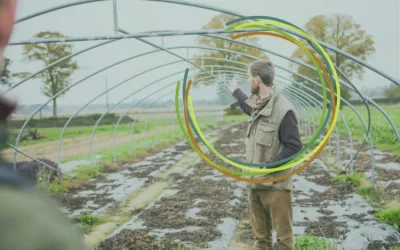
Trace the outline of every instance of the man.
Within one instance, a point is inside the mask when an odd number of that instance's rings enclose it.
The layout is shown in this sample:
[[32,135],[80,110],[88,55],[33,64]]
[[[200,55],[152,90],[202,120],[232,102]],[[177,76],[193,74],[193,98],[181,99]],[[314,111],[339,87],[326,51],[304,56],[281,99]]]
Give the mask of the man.
[[[30,186],[28,182],[22,177],[0,163],[0,198],[1,202],[0,211],[0,250],[73,250],[82,250],[87,249],[83,243],[83,239],[79,235],[76,229],[71,226],[69,222],[52,201]],[[16,4],[15,0],[0,0],[0,76],[3,68],[2,64],[3,60],[3,52],[10,38],[15,18],[15,10]],[[0,96],[0,145],[2,148],[6,147],[6,120],[15,108],[15,104]]]
[[[244,112],[250,116],[247,132],[246,155],[246,161],[250,163],[263,163],[272,162],[287,158],[301,150],[302,146],[295,110],[288,100],[278,90],[273,82],[275,74],[274,65],[269,60],[257,60],[250,65],[248,71],[248,81],[250,85],[252,95],[248,98],[237,86],[236,78],[232,80],[229,87]],[[294,243],[292,205],[293,182],[291,177],[279,181],[249,185],[249,206],[251,222],[255,241],[254,249],[258,250],[273,249],[272,231],[275,230],[277,234],[277,241],[280,250],[294,250]],[[270,178],[284,175],[292,171],[288,169],[268,174],[263,178]]]

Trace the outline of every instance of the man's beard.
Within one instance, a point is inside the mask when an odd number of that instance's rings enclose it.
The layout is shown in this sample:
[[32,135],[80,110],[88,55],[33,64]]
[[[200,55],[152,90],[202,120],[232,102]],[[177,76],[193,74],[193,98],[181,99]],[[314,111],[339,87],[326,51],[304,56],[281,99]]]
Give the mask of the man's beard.
[[251,93],[255,95],[258,94],[259,94],[260,88],[259,86],[254,86],[256,87],[251,87]]

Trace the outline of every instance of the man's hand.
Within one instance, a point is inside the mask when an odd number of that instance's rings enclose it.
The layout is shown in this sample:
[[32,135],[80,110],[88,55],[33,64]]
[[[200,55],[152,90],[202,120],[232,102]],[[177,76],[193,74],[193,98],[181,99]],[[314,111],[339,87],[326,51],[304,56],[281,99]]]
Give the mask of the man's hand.
[[238,86],[237,82],[236,77],[235,77],[231,79],[228,85],[229,88],[232,93],[238,88]]

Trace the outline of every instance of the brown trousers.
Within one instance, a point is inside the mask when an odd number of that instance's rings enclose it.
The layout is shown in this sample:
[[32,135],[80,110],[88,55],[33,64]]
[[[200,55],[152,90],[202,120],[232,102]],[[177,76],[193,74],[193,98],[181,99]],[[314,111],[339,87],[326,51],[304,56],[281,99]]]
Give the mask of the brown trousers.
[[288,191],[280,191],[258,190],[254,190],[249,190],[249,206],[251,223],[255,241],[254,244],[254,250],[273,250],[273,244],[272,233],[274,228],[277,235],[277,242],[279,246],[279,250],[295,250],[294,242],[293,225],[292,200],[292,193]]

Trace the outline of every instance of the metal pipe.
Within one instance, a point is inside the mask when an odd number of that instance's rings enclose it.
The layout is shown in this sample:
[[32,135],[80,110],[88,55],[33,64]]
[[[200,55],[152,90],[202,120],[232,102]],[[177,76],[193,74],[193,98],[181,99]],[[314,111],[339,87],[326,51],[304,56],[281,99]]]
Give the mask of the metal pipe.
[[[137,105],[135,105],[124,112],[120,117],[115,126],[113,136],[113,149],[115,148],[115,144],[116,134],[118,127],[121,121],[126,114],[136,106]],[[162,78],[157,80],[153,82],[138,90],[136,93],[140,92],[140,91],[149,87],[153,85],[166,78],[168,77],[164,77]],[[132,141],[131,145],[133,145],[133,133],[134,125],[136,121],[136,118],[131,129]],[[171,74],[173,75],[183,73],[186,71],[180,71],[178,72]],[[150,95],[145,97],[141,102],[148,98],[151,94]],[[96,128],[96,126],[93,131],[93,135]],[[158,89],[158,91],[151,93],[153,94],[159,91]],[[172,83],[170,84],[176,83],[176,81],[175,81]],[[101,120],[102,116],[98,119]],[[171,76],[170,74],[169,76]]]
[[[319,40],[316,40],[321,46],[336,53],[348,58],[357,63],[366,67],[387,79],[400,87],[400,81],[391,77],[383,72],[354,56],[324,42]],[[185,1],[179,0],[148,0],[146,1],[165,2],[172,3],[181,5],[185,5],[200,8],[216,11],[240,17],[244,17],[246,16],[236,12],[230,11],[225,9],[204,4]],[[274,26],[281,30],[309,41],[309,39],[291,30],[285,28]],[[259,18],[263,18],[262,16],[258,16]]]
[[[20,130],[20,131],[17,137],[15,147],[18,148],[18,145],[26,126],[33,117],[44,107],[53,100],[61,95],[73,87],[94,76],[108,69],[128,61],[142,56],[161,51],[159,50],[155,50],[147,52],[137,55],[133,56],[117,62],[109,65],[95,72],[72,84],[60,91],[55,95],[48,100],[42,105],[35,110],[28,118],[24,123]],[[14,169],[16,169],[16,157],[17,151],[14,150],[14,156],[13,154],[14,162]]]
[[[157,51],[151,51],[153,52],[148,52],[137,56],[137,57],[148,54],[156,52]],[[256,57],[254,57],[242,54],[245,56],[256,59]],[[71,86],[66,89],[68,89],[73,86],[76,84],[71,85]],[[53,99],[49,100],[49,102],[46,103],[46,104],[50,102],[52,100]],[[200,46],[196,46],[198,49],[199,47]],[[66,91],[62,91],[60,93],[64,92]],[[201,47],[199,48],[204,48],[205,47]],[[125,62],[123,61],[119,63]],[[225,51],[227,50],[222,50]],[[129,58],[132,59],[134,58]],[[42,108],[41,106],[40,109]],[[129,60],[128,58],[127,60]],[[53,98],[54,100],[54,97]],[[37,114],[37,111],[36,112]]]
[[[389,116],[385,113],[384,114],[385,118],[388,119],[388,120],[394,131],[399,141],[400,141],[400,136],[398,132],[396,127],[394,125]],[[383,110],[379,108],[378,108],[381,112]],[[373,104],[375,105],[379,107],[379,106],[374,103]],[[237,41],[232,41],[235,42]],[[308,67],[310,67],[309,65]]]
[[[123,98],[118,102],[111,107],[110,110],[108,110],[101,115],[96,122],[96,123],[93,128],[90,140],[90,164],[92,167],[93,159],[93,154],[92,156],[93,149],[92,144],[93,146],[93,141],[95,132],[97,127],[99,123],[106,114],[107,114],[121,103],[134,95],[147,87],[149,86],[146,86],[142,88],[131,93]],[[171,76],[184,73],[186,71],[181,71],[179,72],[175,72],[175,73],[168,75]],[[154,81],[153,84],[157,82],[158,81]],[[119,120],[120,121],[122,116],[121,115]],[[166,88],[164,87],[159,90]]]
[[31,156],[27,154],[21,150],[16,148],[12,145],[8,143],[6,143],[7,145],[26,157],[30,158],[31,160],[35,161],[52,170],[56,172],[58,172],[69,177],[73,179],[75,179],[74,177],[67,174],[61,172],[61,169],[57,169],[47,164],[40,160],[36,159],[36,158]]
[[[132,135],[131,146],[132,148],[133,146],[133,133],[134,127],[136,123],[137,122],[133,122],[131,127],[131,131],[130,134]],[[135,104],[134,106],[129,109],[124,113],[127,113],[128,112],[136,106]],[[135,121],[140,117],[143,111],[143,108],[142,110],[137,117],[137,119]],[[171,85],[177,82],[178,81],[174,81],[170,83],[167,85]],[[201,78],[201,80],[207,79],[210,77],[203,77],[205,78]],[[144,100],[148,98],[151,94],[147,95],[149,96],[144,97]],[[117,122],[116,126],[116,130],[119,124],[119,122]],[[115,141],[115,135],[114,133],[113,140],[114,141]],[[153,94],[159,92],[157,91],[155,92],[151,93]],[[114,143],[113,144],[113,149],[114,147]],[[122,117],[124,115],[123,113]]]
[[62,38],[46,38],[32,39],[13,42],[9,42],[8,46],[24,45],[31,44],[37,44],[60,43],[83,42],[103,40],[129,39],[139,39],[153,37],[162,37],[175,36],[212,34],[217,34],[236,33],[243,32],[262,31],[266,31],[262,29],[244,29],[231,31],[227,32],[223,29],[217,29],[215,30],[199,30],[187,31],[165,32],[150,33],[148,32],[128,33],[125,35],[107,35],[87,37]]
[[[211,76],[213,76],[205,70],[201,67],[192,62],[184,57],[181,56],[171,51],[167,48],[164,48],[146,40],[142,39],[138,37],[136,39],[151,46],[159,49],[170,54],[183,60],[190,64],[191,64],[207,74]],[[125,34],[129,34],[130,33],[120,28],[119,29],[120,32]]]
[[114,29],[115,35],[118,35],[118,17],[117,4],[117,0],[113,0],[113,11],[114,25]]
[[[61,147],[65,131],[72,119],[76,117],[80,112],[96,100],[105,94],[118,87],[122,85],[139,76],[152,71],[158,69],[162,67],[168,66],[173,64],[182,62],[182,60],[172,62],[163,64],[141,72],[140,73],[130,77],[110,88],[104,91],[92,99],[84,105],[69,118],[65,124],[60,135],[60,137],[58,145],[58,164],[60,164],[61,160]],[[163,78],[162,78],[158,80],[162,80],[166,78]],[[195,60],[195,58],[194,58],[190,60]]]
[[46,9],[32,14],[26,16],[16,20],[16,24],[20,23],[35,17],[48,13],[65,8],[78,5],[96,2],[105,1],[110,1],[108,0],[81,0],[73,2],[65,4],[64,4]]
[[102,46],[119,40],[110,40],[112,41],[108,41],[97,44],[84,49],[70,55],[62,58],[56,61],[42,69],[36,72],[25,78],[19,82],[13,85],[3,92],[3,94],[5,94],[27,81],[38,75],[43,72],[67,60],[78,55],[86,52],[95,48],[101,47]]

